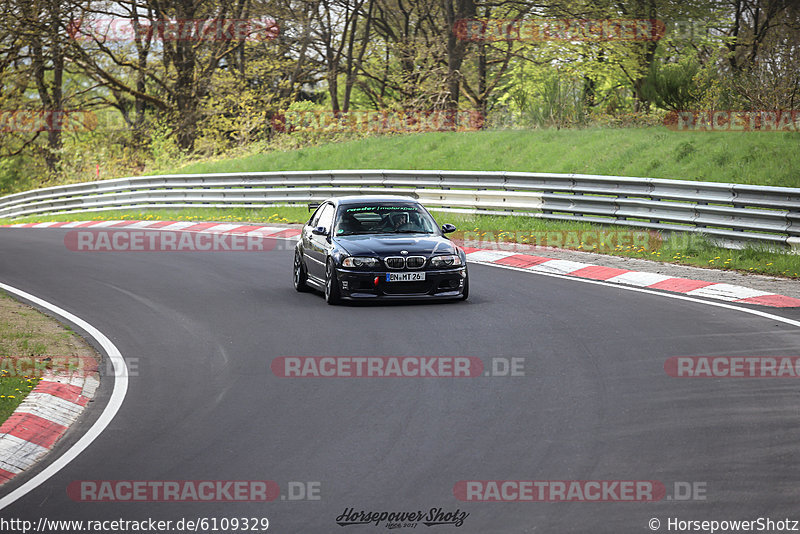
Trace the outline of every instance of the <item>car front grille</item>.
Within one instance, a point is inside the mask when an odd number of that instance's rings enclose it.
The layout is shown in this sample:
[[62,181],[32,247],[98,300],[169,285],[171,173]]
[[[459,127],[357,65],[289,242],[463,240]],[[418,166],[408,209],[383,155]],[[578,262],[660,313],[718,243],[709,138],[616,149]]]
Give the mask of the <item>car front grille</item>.
[[422,268],[425,264],[426,258],[422,256],[411,256],[406,259],[406,266],[410,269],[417,269]]
[[388,268],[395,269],[402,269],[405,264],[405,258],[401,257],[388,257],[384,259],[384,260]]
[[391,269],[401,269],[405,267],[409,269],[419,269],[423,267],[427,261],[425,256],[418,256],[402,257],[399,256],[395,257],[387,257],[383,259],[387,267]]

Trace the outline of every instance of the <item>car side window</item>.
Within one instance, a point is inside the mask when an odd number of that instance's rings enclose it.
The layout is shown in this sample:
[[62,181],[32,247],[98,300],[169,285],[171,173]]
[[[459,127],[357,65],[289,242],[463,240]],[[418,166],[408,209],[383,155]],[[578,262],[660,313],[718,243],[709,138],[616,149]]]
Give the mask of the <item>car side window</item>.
[[322,211],[317,222],[314,226],[316,227],[320,226],[325,228],[329,231],[331,231],[333,222],[334,209],[331,204],[326,204],[322,207]]
[[317,227],[318,226],[318,222],[320,218],[320,216],[326,205],[325,206],[321,206],[317,208],[317,209],[312,216],[307,225],[313,228]]

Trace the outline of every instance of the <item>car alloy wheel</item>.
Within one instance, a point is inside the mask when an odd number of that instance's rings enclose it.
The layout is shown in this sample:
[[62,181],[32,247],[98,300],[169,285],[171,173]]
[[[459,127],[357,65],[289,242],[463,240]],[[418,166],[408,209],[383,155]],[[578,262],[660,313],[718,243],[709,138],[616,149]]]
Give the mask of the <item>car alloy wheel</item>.
[[299,292],[304,292],[309,290],[307,283],[307,275],[304,268],[299,252],[296,252],[294,257],[293,280],[295,289]]
[[340,292],[337,279],[336,278],[335,269],[332,261],[328,261],[326,269],[325,298],[327,303],[331,305],[339,304],[340,299]]

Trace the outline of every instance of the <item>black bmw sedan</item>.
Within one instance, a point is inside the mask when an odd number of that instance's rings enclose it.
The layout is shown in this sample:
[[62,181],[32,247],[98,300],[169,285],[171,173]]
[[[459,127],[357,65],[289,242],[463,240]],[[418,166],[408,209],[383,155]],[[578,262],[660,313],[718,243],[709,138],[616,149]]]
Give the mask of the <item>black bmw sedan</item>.
[[294,254],[294,285],[298,292],[313,288],[323,291],[328,304],[337,304],[340,300],[409,299],[466,299],[470,293],[465,253],[443,235],[456,230],[455,226],[447,223],[440,228],[427,210],[416,200],[398,196],[349,196],[329,199],[319,205],[304,227]]

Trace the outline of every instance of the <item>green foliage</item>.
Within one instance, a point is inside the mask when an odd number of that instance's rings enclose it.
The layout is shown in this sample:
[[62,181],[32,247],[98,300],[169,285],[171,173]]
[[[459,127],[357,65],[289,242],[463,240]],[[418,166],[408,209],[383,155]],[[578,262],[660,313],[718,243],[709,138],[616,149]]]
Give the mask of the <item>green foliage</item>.
[[700,68],[699,64],[695,58],[689,57],[677,63],[669,63],[662,65],[654,62],[651,67],[642,87],[642,95],[663,109],[674,110],[682,110],[693,109],[698,104],[709,87],[709,81],[697,77]]
[[30,181],[23,171],[24,167],[24,158],[17,155],[17,157],[0,158],[0,197],[15,192],[22,190],[30,185]]
[[581,82],[568,74],[564,76],[559,72],[528,70],[521,66],[511,70],[510,79],[504,88],[505,94],[497,101],[508,110],[508,114],[498,125],[526,128],[542,128],[551,127],[560,128],[586,125],[587,119],[582,93],[583,87]]
[[[763,13],[757,29],[750,13],[737,18],[731,3],[676,0],[622,0],[477,3],[475,16],[498,19],[609,20],[625,18],[666,20],[667,32],[660,40],[565,39],[452,43],[445,2],[412,2],[399,11],[394,0],[367,1],[354,14],[346,2],[334,11],[322,9],[313,2],[236,2],[228,0],[202,4],[196,16],[211,17],[244,8],[248,16],[270,15],[285,21],[278,39],[234,41],[197,40],[176,55],[176,41],[153,41],[147,50],[130,39],[103,45],[52,34],[46,21],[83,15],[91,17],[117,5],[76,4],[74,13],[57,3],[28,3],[10,0],[9,9],[28,18],[0,17],[0,40],[10,45],[0,50],[0,110],[42,109],[55,89],[55,52],[67,54],[61,98],[66,109],[91,109],[101,118],[95,131],[63,131],[59,142],[49,143],[47,132],[0,131],[0,192],[18,191],[36,184],[84,181],[95,177],[108,178],[176,167],[189,159],[234,157],[363,139],[368,142],[378,134],[367,131],[312,131],[276,134],[271,119],[283,110],[331,110],[331,82],[344,108],[348,67],[353,75],[348,110],[442,109],[450,103],[449,75],[459,78],[459,109],[487,111],[489,128],[563,128],[657,126],[668,109],[791,109],[800,101],[800,80],[797,76],[797,14],[786,1]],[[702,165],[730,168],[737,176],[764,159],[749,148],[726,159],[727,137],[705,159],[699,152],[709,149],[706,137],[693,154],[675,144],[653,145],[637,173],[687,171],[679,167],[691,163],[693,178],[716,174]],[[45,71],[38,84],[33,59],[38,55]],[[290,156],[294,164],[307,161],[305,151]],[[776,179],[783,180],[789,171],[776,169]],[[156,4],[143,0],[142,13]],[[165,8],[171,14],[181,6],[171,4]],[[732,24],[739,24],[740,33],[731,33]],[[353,16],[345,27],[345,11]],[[59,171],[49,174],[46,163]]]
[[160,122],[155,125],[150,136],[150,149],[153,166],[160,168],[178,163],[184,158],[184,154],[178,145],[169,124],[165,122]]

